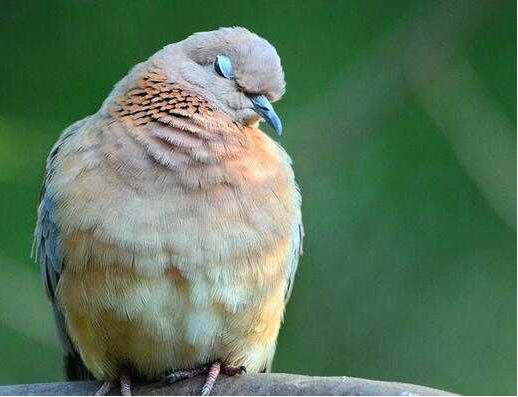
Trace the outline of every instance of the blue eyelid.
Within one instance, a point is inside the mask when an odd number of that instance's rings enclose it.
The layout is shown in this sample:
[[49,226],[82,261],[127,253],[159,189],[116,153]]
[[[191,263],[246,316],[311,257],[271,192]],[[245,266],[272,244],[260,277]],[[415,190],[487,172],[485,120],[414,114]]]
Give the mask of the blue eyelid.
[[231,61],[228,57],[222,55],[218,55],[216,58],[215,64],[214,66],[217,73],[221,76],[225,78],[230,79],[234,78],[233,67]]

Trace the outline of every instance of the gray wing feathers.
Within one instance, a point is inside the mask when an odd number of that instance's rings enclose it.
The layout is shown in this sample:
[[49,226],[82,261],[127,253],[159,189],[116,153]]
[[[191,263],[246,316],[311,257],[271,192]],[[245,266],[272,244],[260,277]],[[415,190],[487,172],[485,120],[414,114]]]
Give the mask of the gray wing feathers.
[[38,214],[38,223],[35,235],[36,257],[40,265],[43,279],[49,299],[54,303],[56,288],[63,265],[61,249],[61,239],[60,241],[58,226],[55,219],[55,206],[54,199],[46,192],[43,196],[40,203]]
[[41,191],[40,202],[38,210],[38,219],[34,235],[33,250],[33,255],[39,264],[46,291],[49,298],[52,304],[59,335],[61,342],[66,352],[73,353],[74,349],[71,341],[67,333],[65,321],[63,314],[57,304],[55,295],[60,275],[63,269],[64,264],[64,260],[62,252],[62,241],[59,228],[57,221],[56,203],[54,195],[50,187],[56,164],[55,163],[58,152],[66,141],[83,126],[87,119],[84,119],[72,125],[63,133],[58,142],[51,151],[47,160],[46,173]]

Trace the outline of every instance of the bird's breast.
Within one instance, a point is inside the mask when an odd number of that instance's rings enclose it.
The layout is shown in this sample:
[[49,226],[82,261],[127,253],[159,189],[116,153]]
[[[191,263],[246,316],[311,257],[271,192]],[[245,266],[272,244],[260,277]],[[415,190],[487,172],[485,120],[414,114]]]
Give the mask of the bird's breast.
[[219,162],[204,162],[174,171],[155,163],[134,141],[101,142],[91,139],[95,144],[90,147],[83,141],[83,150],[72,151],[60,161],[55,171],[53,188],[57,193],[59,227],[63,232],[63,247],[66,264],[59,283],[59,297],[73,338],[89,368],[100,377],[116,369],[118,364],[128,360],[152,376],[168,368],[199,364],[217,356],[231,357],[235,363],[259,372],[271,360],[282,315],[289,270],[290,257],[293,253],[294,233],[300,221],[300,200],[287,155],[269,138],[256,134],[253,138],[253,149]]
[[[66,182],[60,187],[59,214],[61,229],[65,231],[65,254],[74,267],[92,267],[129,266],[143,274],[159,274],[173,265],[185,273],[198,272],[198,266],[217,269],[223,266],[226,272],[253,272],[265,275],[272,271],[272,263],[282,263],[282,255],[300,218],[300,200],[288,157],[282,149],[258,130],[250,129],[252,134],[250,149],[237,156],[213,163],[199,163],[174,171],[153,162],[137,147],[129,147],[131,140],[122,145],[105,143],[102,155],[98,144],[92,152],[73,153],[62,162],[60,170],[76,170],[75,178],[54,178]],[[128,155],[129,149],[135,149],[130,159]]]

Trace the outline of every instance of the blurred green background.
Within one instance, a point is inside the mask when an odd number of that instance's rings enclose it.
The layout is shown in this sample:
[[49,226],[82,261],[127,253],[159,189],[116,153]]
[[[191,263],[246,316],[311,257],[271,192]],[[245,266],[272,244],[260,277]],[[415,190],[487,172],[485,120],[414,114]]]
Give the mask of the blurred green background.
[[321,375],[342,375],[417,383],[467,394],[516,394],[516,1],[419,1],[411,0],[327,1],[58,1],[1,1],[0,8],[0,240],[0,384],[56,381],[62,379],[60,354],[50,312],[39,277],[39,270],[29,257],[38,193],[46,156],[63,127],[96,111],[104,97],[129,68],[165,45],[198,31],[236,25],[245,26],[273,42],[282,57],[288,84],[287,94],[276,107],[285,122],[285,135],[279,140],[291,155],[304,198],[305,250],[279,342],[274,371]]

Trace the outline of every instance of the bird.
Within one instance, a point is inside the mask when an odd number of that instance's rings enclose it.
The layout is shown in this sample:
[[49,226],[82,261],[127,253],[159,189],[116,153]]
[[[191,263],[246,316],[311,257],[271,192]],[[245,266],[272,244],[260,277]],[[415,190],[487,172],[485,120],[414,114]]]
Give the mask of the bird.
[[69,380],[93,378],[103,382],[97,393],[103,396],[116,386],[122,395],[131,395],[131,383],[136,379],[172,382],[200,375],[206,376],[201,395],[209,395],[219,374],[235,375],[270,371],[280,328],[302,251],[303,231],[300,193],[289,156],[277,141],[259,128],[264,121],[280,136],[283,125],[272,104],[283,96],[286,85],[281,60],[274,46],[265,39],[241,26],[196,33],[162,48],[145,61],[137,64],[116,84],[97,112],[66,128],[48,155],[34,234],[34,252],[53,311],[63,352],[65,372]]

